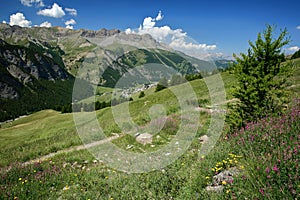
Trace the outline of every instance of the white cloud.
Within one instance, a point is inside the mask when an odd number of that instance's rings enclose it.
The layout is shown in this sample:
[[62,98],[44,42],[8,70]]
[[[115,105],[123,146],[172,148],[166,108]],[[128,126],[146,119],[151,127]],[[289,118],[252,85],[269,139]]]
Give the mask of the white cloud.
[[46,16],[50,17],[59,18],[63,17],[65,14],[65,13],[62,8],[62,6],[61,8],[58,4],[54,3],[51,8],[46,9],[38,11],[37,14],[40,15]]
[[299,50],[300,48],[297,46],[294,46],[290,47],[287,49],[288,51],[295,52]]
[[65,12],[66,10],[70,15],[75,16],[77,16],[77,10],[73,8],[65,8]]
[[72,29],[75,28],[71,25],[66,25],[66,28],[68,29]]
[[66,20],[65,25],[75,25],[76,23],[77,22],[73,19],[71,19],[67,21]]
[[171,41],[170,46],[177,49],[182,48],[188,50],[214,50],[218,47],[215,45],[200,44],[196,44],[191,42],[187,42],[183,39],[185,38],[178,38]]
[[300,26],[295,27],[300,30]]
[[11,26],[16,25],[18,25],[22,27],[29,27],[31,25],[31,21],[27,20],[26,19],[23,13],[19,13],[19,12],[15,14],[12,14],[10,17],[10,23],[9,23]]
[[71,29],[75,28],[73,26],[71,26],[76,24],[76,21],[73,19],[71,19],[65,22],[66,28]]
[[156,26],[156,22],[163,19],[163,16],[161,11],[159,11],[158,16],[157,14],[156,18],[148,17],[144,18],[143,22],[140,26],[138,30],[133,30],[129,28],[126,29],[125,32],[127,34],[133,33],[138,34],[150,34],[155,40],[168,44],[173,48],[178,50],[187,51],[207,51],[214,50],[218,47],[216,45],[200,44],[195,43],[195,41],[192,41],[182,29],[172,29],[171,27],[167,26],[158,27]]
[[131,34],[133,31],[132,32],[131,28],[127,28],[125,31],[126,34]]
[[52,26],[52,24],[50,22],[46,21],[42,23],[41,22],[40,27],[48,27],[48,28]]
[[76,21],[73,19],[69,19],[71,20],[68,20],[65,22],[66,28],[71,29],[75,28],[73,26],[71,26],[76,24]]
[[146,17],[145,19],[144,17],[143,26],[144,29],[149,29],[154,27],[156,23],[155,21],[156,20],[150,17]]
[[20,0],[23,5],[30,7],[34,5],[35,5],[39,7],[43,7],[44,5],[43,0]]
[[162,12],[160,10],[156,18],[156,21],[159,21],[163,19]]

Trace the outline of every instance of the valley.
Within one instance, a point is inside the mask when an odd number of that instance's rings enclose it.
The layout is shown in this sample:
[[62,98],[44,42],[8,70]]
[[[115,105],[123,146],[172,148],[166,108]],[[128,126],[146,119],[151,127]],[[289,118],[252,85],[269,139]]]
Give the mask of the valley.
[[[96,31],[82,29],[72,30],[60,27],[39,27],[23,28],[0,23],[0,77],[1,99],[0,118],[2,122],[0,130],[0,199],[259,199],[273,197],[298,198],[300,193],[299,167],[297,163],[299,159],[299,126],[300,58],[283,58],[279,66],[290,66],[291,70],[283,89],[285,96],[281,96],[285,105],[281,112],[274,112],[253,121],[242,121],[240,127],[231,128],[233,107],[239,105],[242,101],[255,103],[255,91],[238,99],[236,91],[241,82],[247,79],[250,72],[255,75],[255,70],[236,72],[241,61],[221,59],[210,62],[187,55],[158,42],[149,35],[127,34],[118,30],[101,29]],[[233,116],[233,121],[243,120],[246,115],[243,110]],[[239,75],[243,72],[248,75],[241,81]],[[282,76],[274,76],[275,81],[281,81]],[[249,86],[252,80],[248,79],[245,85]],[[252,63],[260,61],[253,59]]]

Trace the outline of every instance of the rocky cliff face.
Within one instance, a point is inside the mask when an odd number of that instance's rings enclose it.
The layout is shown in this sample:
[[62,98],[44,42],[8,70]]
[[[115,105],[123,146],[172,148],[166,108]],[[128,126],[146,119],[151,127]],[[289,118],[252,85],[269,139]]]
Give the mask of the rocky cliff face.
[[[70,79],[72,76],[66,71],[62,60],[57,60],[53,58],[55,53],[49,53],[50,51],[44,47],[31,42],[28,42],[28,47],[17,45],[11,45],[0,38],[0,63],[1,73],[0,82],[1,86],[0,95],[3,98],[14,99],[20,97],[17,86],[19,87],[31,86],[34,84],[33,80],[44,80],[48,81],[63,80]],[[19,83],[16,85],[16,81]]]

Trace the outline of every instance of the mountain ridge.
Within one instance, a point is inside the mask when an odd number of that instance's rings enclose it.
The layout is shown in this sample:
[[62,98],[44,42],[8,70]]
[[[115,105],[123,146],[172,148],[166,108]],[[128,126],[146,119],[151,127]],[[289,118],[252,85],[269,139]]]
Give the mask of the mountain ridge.
[[[164,44],[159,43],[148,34],[141,35],[137,34],[127,34],[117,29],[108,30],[103,28],[99,30],[84,30],[86,29],[73,30],[61,27],[34,27],[26,28],[14,25],[2,24],[0,26],[0,104],[2,105],[0,109],[0,121],[12,118],[35,111],[43,109],[71,103],[72,99],[72,93],[75,77],[85,79],[85,77],[91,77],[87,81],[96,86],[114,87],[120,78],[126,73],[135,80],[142,80],[140,73],[131,71],[136,68],[144,71],[150,81],[156,82],[165,76],[170,76],[175,73],[179,73],[183,75],[197,73],[201,71],[212,71],[215,66],[209,62],[189,57],[176,51]],[[167,69],[164,73],[159,72],[163,66]],[[80,70],[82,77],[77,75]],[[19,111],[15,107],[20,107]]]

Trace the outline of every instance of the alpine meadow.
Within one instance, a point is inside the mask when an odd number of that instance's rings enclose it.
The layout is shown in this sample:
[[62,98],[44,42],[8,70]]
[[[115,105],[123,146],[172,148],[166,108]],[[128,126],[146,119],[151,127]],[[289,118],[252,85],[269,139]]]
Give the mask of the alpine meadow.
[[[288,0],[287,5],[280,5],[272,1],[247,3],[236,1],[225,3],[221,1],[200,3],[190,2],[121,2],[71,2],[40,0],[15,0],[8,3],[2,2],[0,32],[0,199],[104,199],[108,200],[125,199],[176,199],[180,200],[197,199],[300,199],[300,60],[299,15],[296,8],[299,3]],[[136,18],[144,18],[137,29]],[[156,16],[146,16],[151,12],[158,12]]]

